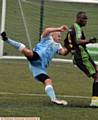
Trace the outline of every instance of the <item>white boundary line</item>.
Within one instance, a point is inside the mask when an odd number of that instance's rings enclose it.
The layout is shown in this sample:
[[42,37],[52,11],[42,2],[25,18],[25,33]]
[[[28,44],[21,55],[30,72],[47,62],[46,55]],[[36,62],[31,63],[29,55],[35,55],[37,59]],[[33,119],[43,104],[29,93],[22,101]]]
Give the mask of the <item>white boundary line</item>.
[[[41,97],[46,97],[48,95],[44,94],[36,94],[24,93],[20,93],[6,92],[0,92],[0,95],[10,95],[23,96],[28,96]],[[92,97],[86,96],[81,96],[67,95],[58,95],[56,96],[61,97],[74,98],[79,98],[86,99],[90,99]]]
[[[47,0],[50,1],[62,2],[66,2],[77,3],[85,3],[98,4],[98,0]],[[29,4],[33,4],[34,3],[27,0],[23,0],[21,1]]]
[[[26,60],[26,57],[22,56],[3,56],[1,57],[0,58],[0,59],[4,59],[7,60],[5,59],[12,60],[16,60],[14,59],[19,60]],[[55,62],[63,62],[68,63],[72,63],[74,62],[70,59],[65,59],[57,58],[53,58],[52,61]]]
[[[22,56],[3,56],[1,57],[0,58],[0,59],[4,59],[7,60],[5,59],[12,60],[16,60],[14,59],[19,60],[26,60],[26,57]],[[54,62],[58,62],[69,63],[73,63],[73,60],[71,59],[67,59],[57,58],[53,58],[52,61]],[[98,66],[98,61],[96,61],[95,62]]]
[[73,2],[78,3],[87,3],[98,4],[98,1],[96,0],[51,0],[51,1],[64,2],[68,2],[75,3]]

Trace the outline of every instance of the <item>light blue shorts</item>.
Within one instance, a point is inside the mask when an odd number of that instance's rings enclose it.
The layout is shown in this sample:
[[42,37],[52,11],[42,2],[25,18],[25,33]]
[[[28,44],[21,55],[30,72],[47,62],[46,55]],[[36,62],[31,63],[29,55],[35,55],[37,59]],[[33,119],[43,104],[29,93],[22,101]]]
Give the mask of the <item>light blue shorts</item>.
[[34,77],[35,79],[36,77],[37,76],[41,74],[46,74],[47,75],[46,67],[44,67],[41,60],[36,60],[38,61],[32,61],[32,63],[29,62],[29,68],[31,72]]

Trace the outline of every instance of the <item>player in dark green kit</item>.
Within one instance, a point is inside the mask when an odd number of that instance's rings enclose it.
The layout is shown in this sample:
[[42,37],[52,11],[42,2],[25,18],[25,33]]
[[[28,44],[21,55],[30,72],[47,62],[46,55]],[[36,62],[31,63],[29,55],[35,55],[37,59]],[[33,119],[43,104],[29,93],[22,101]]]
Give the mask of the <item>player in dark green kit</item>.
[[96,41],[96,38],[92,38],[88,40],[87,40],[85,36],[82,28],[87,24],[87,18],[88,20],[86,13],[81,11],[82,12],[78,12],[76,16],[76,21],[70,28],[64,41],[64,46],[72,53],[74,65],[75,63],[79,68],[80,69],[89,77],[92,77],[94,80],[92,93],[92,97],[90,106],[93,106],[98,107],[98,71],[96,66],[93,60],[89,54],[86,48],[86,44],[93,43],[97,42]]

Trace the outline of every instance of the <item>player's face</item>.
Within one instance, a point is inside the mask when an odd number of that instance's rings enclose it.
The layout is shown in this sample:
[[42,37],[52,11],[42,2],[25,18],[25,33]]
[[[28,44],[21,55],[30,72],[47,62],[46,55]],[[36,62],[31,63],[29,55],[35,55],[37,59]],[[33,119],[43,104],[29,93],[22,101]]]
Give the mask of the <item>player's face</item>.
[[80,18],[78,18],[78,22],[81,27],[85,26],[87,23],[87,16],[85,14],[81,14]]
[[53,34],[53,38],[55,42],[59,43],[61,39],[61,33],[60,32],[56,32]]

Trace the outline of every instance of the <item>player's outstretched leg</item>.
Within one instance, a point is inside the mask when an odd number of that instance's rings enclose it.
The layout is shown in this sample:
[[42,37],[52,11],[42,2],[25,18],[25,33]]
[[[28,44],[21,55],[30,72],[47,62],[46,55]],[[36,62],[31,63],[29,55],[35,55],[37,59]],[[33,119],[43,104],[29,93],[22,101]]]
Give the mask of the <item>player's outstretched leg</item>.
[[60,100],[56,98],[56,95],[52,85],[46,85],[45,90],[45,91],[51,100],[51,102],[58,105],[62,105],[66,106],[68,104],[67,101],[63,100]]
[[2,38],[2,40],[7,41],[8,39],[7,35],[6,37],[6,32],[3,32],[0,34]]
[[11,39],[7,37],[6,32],[2,32],[0,35],[1,35],[1,39],[7,43],[11,45],[20,51],[22,51],[25,47],[25,45],[24,44]]

